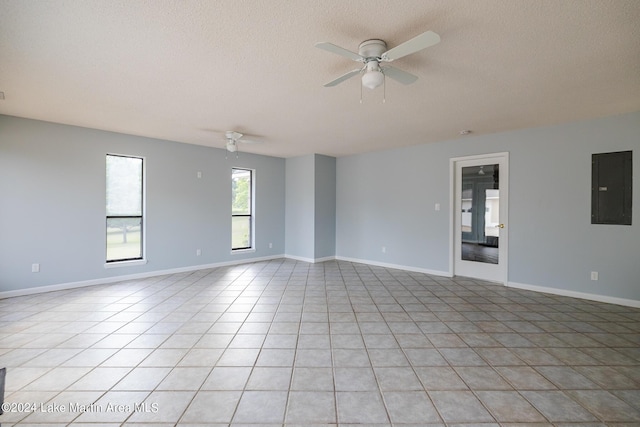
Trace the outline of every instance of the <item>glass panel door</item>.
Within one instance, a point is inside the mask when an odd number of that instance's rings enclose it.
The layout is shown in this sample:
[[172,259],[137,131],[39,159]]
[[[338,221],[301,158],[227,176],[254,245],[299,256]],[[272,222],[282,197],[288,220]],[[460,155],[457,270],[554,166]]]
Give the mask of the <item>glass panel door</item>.
[[456,275],[479,278],[494,281],[504,281],[506,270],[506,231],[504,224],[506,217],[507,200],[506,181],[508,156],[505,152],[500,154],[454,159],[455,171],[455,205],[453,269]]

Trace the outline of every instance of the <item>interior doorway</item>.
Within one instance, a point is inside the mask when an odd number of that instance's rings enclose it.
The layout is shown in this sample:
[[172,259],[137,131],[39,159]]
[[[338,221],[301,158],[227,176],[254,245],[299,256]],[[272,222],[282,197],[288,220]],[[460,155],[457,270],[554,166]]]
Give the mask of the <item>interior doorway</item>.
[[451,159],[452,198],[453,202],[451,267],[453,275],[472,277],[505,284],[507,280],[508,231],[506,227],[508,207],[508,152]]

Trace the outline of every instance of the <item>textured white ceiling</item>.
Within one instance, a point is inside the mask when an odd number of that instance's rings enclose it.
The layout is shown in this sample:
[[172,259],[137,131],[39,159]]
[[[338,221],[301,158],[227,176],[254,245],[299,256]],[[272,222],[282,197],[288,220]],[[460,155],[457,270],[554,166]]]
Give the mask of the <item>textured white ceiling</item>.
[[[10,115],[223,148],[223,137],[212,131],[238,130],[266,142],[240,146],[241,151],[284,157],[316,153],[337,156],[458,138],[462,128],[480,134],[553,124],[640,110],[640,1],[636,0],[261,0],[0,0],[0,89],[6,96],[0,103],[0,114]],[[353,51],[366,39],[383,38],[391,48],[427,30],[436,31],[443,38],[440,44],[394,62],[395,66],[419,76],[419,81],[406,87],[392,80],[386,84],[386,103],[382,104],[383,88],[365,91],[362,105],[358,77],[328,89],[323,84],[356,67],[348,59],[314,48],[315,42],[328,41]]]

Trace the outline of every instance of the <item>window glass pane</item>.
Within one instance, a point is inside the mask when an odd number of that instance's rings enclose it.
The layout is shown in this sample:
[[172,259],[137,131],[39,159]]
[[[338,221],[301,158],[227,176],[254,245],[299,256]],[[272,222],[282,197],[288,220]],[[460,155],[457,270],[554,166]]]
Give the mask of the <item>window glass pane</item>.
[[251,225],[251,216],[232,216],[232,249],[242,249],[250,247]]
[[249,216],[251,213],[251,171],[242,169],[233,169],[232,174],[232,215],[244,214]]
[[107,218],[107,261],[125,260],[132,259],[138,259],[142,258],[142,226],[142,219],[139,217],[135,218]]
[[498,189],[485,189],[485,217],[484,221],[485,227],[485,235],[488,239],[489,236],[498,238],[500,229],[499,226],[500,222],[499,217],[499,204],[500,198]]
[[106,206],[107,216],[125,215],[136,216],[142,215],[142,159],[138,158],[107,155],[106,166]]
[[462,167],[461,220],[461,260],[498,264],[500,227],[499,214],[499,164],[488,164],[484,165]]
[[463,233],[469,233],[473,232],[472,212],[473,200],[473,188],[466,188],[465,184],[463,181],[462,197],[461,206],[462,204],[462,209],[461,228]]

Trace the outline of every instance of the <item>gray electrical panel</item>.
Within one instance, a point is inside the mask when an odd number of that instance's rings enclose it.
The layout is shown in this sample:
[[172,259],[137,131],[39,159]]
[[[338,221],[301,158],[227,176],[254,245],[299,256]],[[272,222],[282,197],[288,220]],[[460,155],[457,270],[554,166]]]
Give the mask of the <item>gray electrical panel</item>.
[[632,221],[632,151],[625,151],[621,152],[592,154],[592,207],[591,224],[606,224],[631,225]]

